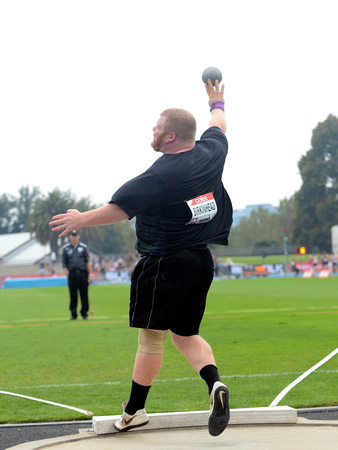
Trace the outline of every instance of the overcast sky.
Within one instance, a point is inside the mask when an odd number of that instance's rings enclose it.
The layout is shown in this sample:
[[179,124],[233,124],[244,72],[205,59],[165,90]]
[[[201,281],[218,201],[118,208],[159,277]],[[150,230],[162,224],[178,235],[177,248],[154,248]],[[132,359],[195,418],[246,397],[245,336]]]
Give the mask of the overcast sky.
[[334,0],[216,0],[209,2],[194,0],[133,0],[129,1],[87,0],[0,0],[0,150],[1,154],[0,193],[17,195],[22,185],[39,186],[44,194],[57,187],[63,191],[71,190],[77,197],[89,197],[96,204],[104,204],[121,184],[147,169],[158,156],[151,148],[152,130],[161,112],[168,107],[187,108],[197,119],[199,137],[207,126],[210,115],[206,93],[201,78],[203,68],[216,65],[222,71],[225,88],[225,105],[228,128],[229,152],[222,180],[237,210],[250,204],[269,203],[277,206],[280,200],[293,194],[301,185],[297,162],[311,147],[312,130],[330,114],[338,115],[338,97],[337,30],[338,2]]

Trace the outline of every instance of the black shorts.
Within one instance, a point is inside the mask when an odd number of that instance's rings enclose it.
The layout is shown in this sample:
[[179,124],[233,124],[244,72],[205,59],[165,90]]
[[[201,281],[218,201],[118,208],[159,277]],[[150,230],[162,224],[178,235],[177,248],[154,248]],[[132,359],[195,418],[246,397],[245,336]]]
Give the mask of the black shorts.
[[130,327],[164,330],[170,330],[181,336],[189,336],[198,334],[201,321],[204,313],[207,293],[213,278],[213,259],[208,248],[202,250],[186,249],[176,254],[163,256],[146,256],[142,257],[135,268],[131,278],[130,315]]

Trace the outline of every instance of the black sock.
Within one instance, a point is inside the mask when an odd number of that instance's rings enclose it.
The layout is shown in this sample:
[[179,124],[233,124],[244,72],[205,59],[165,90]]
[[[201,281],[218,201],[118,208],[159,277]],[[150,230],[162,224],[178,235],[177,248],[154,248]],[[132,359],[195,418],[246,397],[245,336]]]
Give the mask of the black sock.
[[132,380],[132,384],[130,396],[129,400],[125,409],[125,412],[130,415],[134,415],[137,411],[144,408],[145,406],[146,399],[151,386],[143,386],[139,384]]
[[210,364],[203,367],[200,371],[200,375],[203,380],[207,383],[209,391],[209,395],[210,395],[214,384],[216,381],[220,381],[218,370],[216,366]]

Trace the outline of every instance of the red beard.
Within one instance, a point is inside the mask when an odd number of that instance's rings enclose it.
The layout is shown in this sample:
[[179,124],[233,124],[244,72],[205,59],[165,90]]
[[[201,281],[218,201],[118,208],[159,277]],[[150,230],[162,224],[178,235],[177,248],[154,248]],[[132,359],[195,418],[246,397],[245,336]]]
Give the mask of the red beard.
[[165,144],[165,132],[164,132],[156,138],[154,134],[154,138],[152,142],[151,141],[151,146],[152,146],[155,152],[159,152],[164,144]]

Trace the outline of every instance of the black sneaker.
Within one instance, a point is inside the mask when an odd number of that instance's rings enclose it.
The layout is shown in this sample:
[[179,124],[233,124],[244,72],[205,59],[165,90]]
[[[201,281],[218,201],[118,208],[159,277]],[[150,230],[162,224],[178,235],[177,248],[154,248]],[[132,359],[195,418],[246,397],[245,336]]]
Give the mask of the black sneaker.
[[209,429],[209,434],[213,436],[217,436],[221,434],[224,430],[228,424],[230,418],[229,399],[229,392],[226,386],[218,381],[214,383],[212,391],[210,395],[211,403],[210,408],[210,412],[208,425]]

